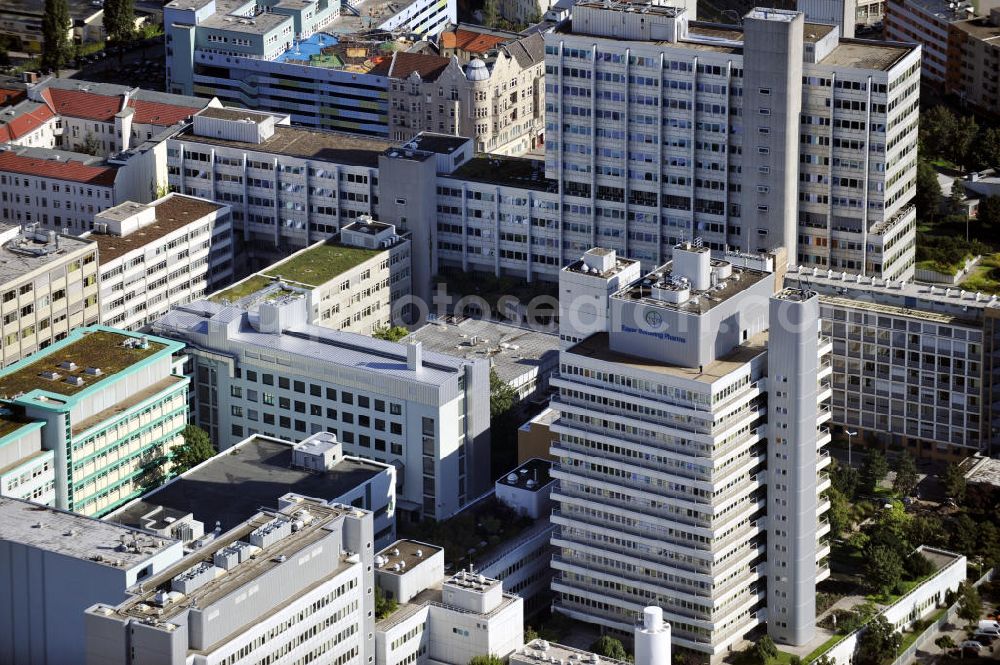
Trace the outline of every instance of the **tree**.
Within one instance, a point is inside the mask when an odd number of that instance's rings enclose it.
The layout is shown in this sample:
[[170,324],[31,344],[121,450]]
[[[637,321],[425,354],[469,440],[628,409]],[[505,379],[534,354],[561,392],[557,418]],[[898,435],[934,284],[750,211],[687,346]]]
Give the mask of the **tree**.
[[906,558],[905,565],[906,571],[910,579],[920,579],[930,575],[936,570],[933,563],[925,556],[919,552],[913,552]]
[[976,170],[1000,166],[1000,127],[986,127],[980,133],[972,150],[969,167]]
[[888,472],[888,464],[883,453],[876,449],[871,449],[867,453],[864,463],[861,468],[859,475],[859,482],[860,490],[866,494],[874,494],[880,483],[884,478]]
[[902,580],[903,572],[903,563],[895,550],[886,546],[876,546],[869,551],[865,559],[865,580],[873,592],[886,596],[893,592]]
[[395,342],[398,342],[409,334],[409,330],[401,326],[379,326],[372,332],[372,337],[378,339]]
[[920,125],[920,138],[922,145],[922,154],[927,154],[930,159],[944,157],[949,153],[949,146],[957,121],[956,117],[947,107],[939,105],[922,114]]
[[935,640],[935,645],[939,647],[942,651],[946,651],[950,649],[955,647],[955,643],[950,635],[943,635]]
[[982,602],[977,588],[968,581],[963,581],[959,587],[958,594],[958,616],[970,624],[978,621],[982,611]]
[[135,31],[135,21],[134,0],[104,0],[103,25],[108,39],[121,45],[128,42],[133,38]]
[[838,490],[846,498],[850,500],[854,498],[856,494],[858,483],[858,472],[856,468],[849,466],[840,464],[834,461],[834,466],[830,475],[832,487]]
[[832,536],[835,538],[839,537],[851,524],[850,511],[850,502],[844,495],[832,486],[827,492],[827,496],[831,502],[831,506],[827,514],[830,523]]
[[870,621],[860,635],[858,640],[857,649],[854,661],[855,665],[877,665],[893,658],[901,643],[901,636],[893,628],[884,615],[879,614]]
[[753,653],[758,663],[765,665],[772,659],[777,658],[778,654],[778,650],[772,639],[768,635],[764,635],[753,647]]
[[604,635],[591,644],[589,650],[597,655],[618,660],[624,661],[628,659],[628,655],[621,641],[608,635]]
[[956,178],[952,184],[951,192],[949,196],[949,210],[951,214],[960,214],[964,215],[964,202],[966,198],[966,188],[962,180]]
[[173,449],[172,455],[173,465],[170,473],[180,474],[208,459],[215,455],[216,451],[211,442],[208,433],[199,427],[188,424],[182,432],[184,443]]
[[914,200],[918,215],[922,218],[933,219],[938,215],[941,198],[941,188],[937,178],[937,173],[930,163],[921,159],[918,163],[916,178],[916,195]]
[[923,545],[940,546],[946,544],[947,537],[940,519],[932,515],[915,515],[909,524],[908,533],[908,539],[911,544],[915,546]]
[[1000,534],[995,524],[990,521],[983,521],[979,527],[979,543],[978,552],[984,556],[989,556],[1000,551]]
[[979,203],[977,220],[982,226],[995,227],[1000,226],[1000,196],[991,196],[982,198]]
[[386,618],[398,609],[398,602],[393,598],[387,598],[381,587],[376,587],[375,592],[375,617],[377,621]]
[[499,21],[499,11],[498,0],[485,0],[483,7],[483,24],[490,28],[496,28]]
[[532,626],[528,625],[524,628],[524,642],[529,643],[534,640],[539,638],[539,634]]
[[69,11],[67,0],[45,0],[42,25],[43,45],[41,61],[42,67],[54,70],[57,76],[59,71],[72,56],[72,47],[69,37],[72,22]]
[[966,487],[965,478],[963,473],[956,463],[949,463],[941,479],[945,493],[949,497],[960,503],[964,500]]
[[972,163],[972,147],[979,133],[979,127],[972,116],[957,119],[951,138],[948,156],[951,161],[960,167],[964,167]]
[[491,418],[495,418],[510,411],[516,403],[517,399],[517,391],[501,379],[493,368],[490,372],[490,398]]
[[90,155],[98,155],[101,151],[101,143],[93,133],[87,132],[81,145],[77,149],[78,152]]
[[976,522],[967,514],[963,513],[950,522],[950,542],[952,549],[969,557],[975,554],[976,550],[978,532]]
[[902,496],[909,496],[916,487],[918,480],[917,467],[914,459],[908,451],[903,451],[896,460],[895,470],[896,474],[893,483],[893,490],[898,494]]
[[504,665],[503,659],[495,655],[479,655],[475,656],[469,661],[468,665]]

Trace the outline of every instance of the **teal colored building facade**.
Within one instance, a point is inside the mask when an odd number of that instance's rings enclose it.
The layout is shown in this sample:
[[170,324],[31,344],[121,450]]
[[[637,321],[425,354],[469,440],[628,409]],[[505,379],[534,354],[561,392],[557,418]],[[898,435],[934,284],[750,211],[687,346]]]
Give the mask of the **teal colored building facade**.
[[51,471],[54,482],[54,507],[98,517],[141,494],[143,489],[169,473],[171,451],[183,442],[181,433],[188,421],[188,378],[181,372],[184,344],[172,340],[100,326],[75,329],[66,338],[32,356],[0,371],[0,398],[9,419],[21,423],[41,423],[36,452],[33,441],[25,450],[29,460],[51,452]]

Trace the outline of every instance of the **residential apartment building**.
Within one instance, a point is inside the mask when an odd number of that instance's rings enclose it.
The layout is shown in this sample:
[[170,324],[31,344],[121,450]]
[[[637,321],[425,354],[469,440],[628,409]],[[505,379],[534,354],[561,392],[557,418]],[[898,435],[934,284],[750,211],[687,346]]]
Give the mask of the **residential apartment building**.
[[398,605],[395,611],[377,622],[375,627],[376,665],[428,665],[433,662],[448,665],[464,665],[477,656],[505,657],[523,645],[523,600],[518,596],[504,593],[500,581],[462,570],[446,578],[444,570],[444,550],[437,546],[410,540],[400,540],[379,552],[375,558],[375,583],[385,597],[396,601]]
[[42,147],[0,146],[0,210],[7,222],[19,224],[40,224],[47,229],[76,234],[92,229],[94,215],[106,209],[127,201],[147,202],[155,198],[158,186],[165,183],[165,147],[153,140],[110,158],[97,157],[87,154]]
[[148,204],[128,202],[105,210],[94,216],[94,231],[85,233],[85,237],[95,242],[99,250],[100,264],[101,323],[125,330],[140,330],[167,312],[171,306],[199,299],[220,285],[231,282],[233,275],[233,250],[230,211],[228,206],[178,194],[171,193]]
[[0,340],[2,352],[2,366],[7,366],[66,337],[71,329],[98,323],[100,318],[97,245],[92,241],[41,229],[37,224],[9,227],[0,231],[0,282],[3,286],[0,302],[0,314],[3,318]]
[[0,132],[0,138],[17,145],[60,149],[75,152],[84,152],[101,157],[108,157],[149,141],[176,123],[187,120],[195,113],[209,106],[220,106],[219,100],[173,95],[113,84],[49,77],[27,86],[27,100],[3,112],[3,121],[8,129],[6,137]]
[[185,342],[194,389],[192,401],[193,421],[204,427],[222,451],[255,432],[292,441],[322,430],[334,433],[348,454],[397,466],[397,509],[404,519],[449,517],[489,488],[489,363],[481,359],[467,359],[423,351],[421,346],[389,342],[309,324],[308,300],[300,294],[285,294],[255,303],[250,310],[203,301],[175,308],[153,326],[157,333]]
[[105,520],[148,530],[167,537],[177,538],[197,548],[213,537],[212,526],[228,531],[251,518],[261,507],[281,509],[305,496],[322,501],[329,505],[345,504],[372,512],[374,546],[381,549],[395,540],[396,466],[344,455],[341,443],[330,432],[318,432],[296,443],[256,434],[227,449],[227,454],[214,456],[148,493],[105,516]]
[[[673,249],[673,261],[609,295],[607,329],[598,333],[561,322],[562,334],[583,339],[560,353],[559,396],[552,402],[560,418],[549,427],[558,437],[551,450],[558,459],[551,473],[558,483],[553,492],[554,610],[580,620],[628,632],[646,605],[656,604],[671,627],[673,644],[704,654],[716,663],[750,631],[766,621],[768,634],[778,643],[805,644],[815,635],[815,583],[827,577],[828,525],[820,519],[830,505],[820,497],[830,482],[821,471],[830,461],[823,448],[831,439],[822,424],[829,419],[830,344],[819,335],[819,298],[814,292],[778,288],[784,257],[737,254],[726,260],[711,259],[708,247],[684,244]],[[615,253],[588,254],[563,271],[607,274],[615,265]],[[560,298],[573,299],[577,294],[560,289]]]
[[988,15],[957,22],[951,25],[957,51],[961,53],[960,66],[951,68],[949,79],[949,88],[960,97],[963,102],[988,113],[995,113],[1000,107],[1000,42],[1000,7],[992,7]]
[[805,269],[787,275],[785,286],[801,285],[820,294],[823,333],[833,341],[832,422],[866,437],[870,436],[892,444],[906,446],[915,456],[955,460],[979,453],[989,454],[1000,450],[998,400],[1000,385],[996,370],[1000,365],[1000,302],[996,297],[947,287],[865,278]]
[[[171,450],[182,442],[181,431],[187,423],[187,378],[179,374],[174,357],[184,346],[176,341],[134,334],[100,326],[73,329],[65,338],[0,371],[0,394],[5,409],[19,422],[41,422],[41,450],[52,451],[56,507],[86,515],[100,515],[138,496],[160,470],[166,474]],[[39,452],[35,449],[26,449],[26,462]],[[164,460],[159,467],[150,463],[158,459]]]
[[400,4],[351,3],[342,8],[339,3],[287,3],[274,0],[224,3],[213,0],[175,0],[164,7],[168,92],[218,98],[227,104],[290,114],[295,122],[313,127],[387,136],[386,75],[385,66],[393,50],[407,48],[411,42],[391,36],[429,38],[458,18],[456,0],[410,0]]
[[991,9],[1000,6],[998,0],[980,0],[976,2],[951,2],[940,0],[887,0],[885,15],[885,35],[887,39],[917,43],[922,47],[922,77],[925,82],[942,87],[948,82],[950,69],[962,59],[962,48],[959,38],[952,25],[975,17],[977,11],[987,15]]
[[[544,131],[544,42],[542,34],[516,35],[498,43],[492,39],[475,40],[463,39],[464,35],[445,39],[446,32],[439,39],[439,43],[453,44],[448,57],[429,54],[396,52],[389,66],[389,137],[394,141],[408,141],[421,132],[435,132],[471,138],[476,152],[518,155],[542,146]],[[470,52],[461,49],[466,43],[475,50]],[[484,42],[492,45],[487,50],[478,45]]]
[[212,301],[227,304],[231,303],[246,308],[256,301],[283,293],[299,293],[307,299],[310,323],[344,331],[370,335],[376,331],[404,321],[408,306],[404,302],[395,313],[392,306],[410,294],[410,244],[408,238],[396,234],[394,226],[374,221],[368,216],[362,216],[342,227],[341,231],[327,240],[323,240],[211,296]]
[[[9,48],[38,53],[42,50],[42,42],[44,10],[42,6],[31,3],[20,3],[5,8],[4,14],[0,19],[0,34],[13,41]],[[68,9],[72,24],[67,30],[67,36],[71,43],[102,41],[106,38],[103,26],[103,6],[97,7],[87,0],[76,0],[68,3]]]
[[280,511],[264,510],[129,590],[129,597],[119,604],[106,601],[91,606],[85,612],[86,658],[78,661],[94,665],[160,662],[198,662],[243,665],[264,662],[278,662],[290,664],[365,665],[374,657],[374,597],[370,573],[373,559],[371,513],[351,507],[334,507],[301,496],[299,501]]
[[915,231],[914,186],[916,162],[920,48],[902,43],[841,40],[837,26],[805,23],[802,14],[785,10],[754,10],[745,16],[742,25],[723,28],[693,22],[690,8],[631,2],[585,2],[574,5],[573,20],[546,34],[546,176],[559,181],[564,229],[571,222],[565,206],[578,203],[592,213],[579,224],[591,233],[591,246],[599,244],[641,261],[646,269],[665,261],[674,243],[699,237],[717,254],[731,248],[752,252],[786,246],[792,263],[893,278],[909,278],[913,273]]
[[84,611],[96,602],[118,603],[126,598],[126,589],[161,572],[184,555],[181,541],[155,536],[147,532],[12,498],[0,497],[0,591],[0,662],[30,665],[59,665],[84,662],[85,637]]

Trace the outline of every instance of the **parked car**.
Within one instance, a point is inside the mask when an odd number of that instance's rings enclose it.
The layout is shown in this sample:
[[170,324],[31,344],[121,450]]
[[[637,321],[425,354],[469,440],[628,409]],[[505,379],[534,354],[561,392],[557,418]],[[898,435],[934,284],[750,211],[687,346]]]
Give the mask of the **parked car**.
[[978,642],[984,646],[991,646],[998,636],[996,634],[988,633],[982,633],[977,631],[973,636],[973,639]]
[[978,623],[977,630],[988,630],[995,631],[1000,634],[1000,622],[993,620],[980,620]]
[[983,645],[979,642],[975,640],[964,640],[959,646],[963,652],[973,652],[977,654],[983,649]]

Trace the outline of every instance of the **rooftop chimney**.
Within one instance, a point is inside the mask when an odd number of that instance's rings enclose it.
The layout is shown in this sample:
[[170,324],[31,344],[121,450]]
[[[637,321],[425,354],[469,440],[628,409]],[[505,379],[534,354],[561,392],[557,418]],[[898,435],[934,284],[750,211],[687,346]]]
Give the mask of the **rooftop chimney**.
[[407,345],[407,366],[410,371],[420,371],[422,367],[422,343],[418,341],[411,344]]

